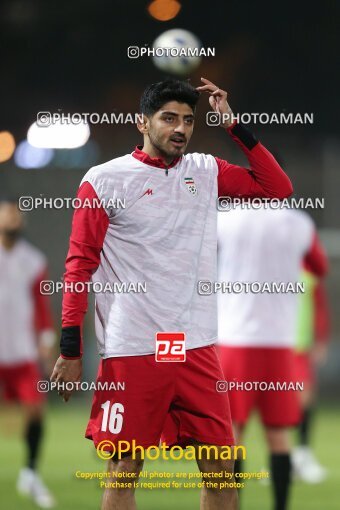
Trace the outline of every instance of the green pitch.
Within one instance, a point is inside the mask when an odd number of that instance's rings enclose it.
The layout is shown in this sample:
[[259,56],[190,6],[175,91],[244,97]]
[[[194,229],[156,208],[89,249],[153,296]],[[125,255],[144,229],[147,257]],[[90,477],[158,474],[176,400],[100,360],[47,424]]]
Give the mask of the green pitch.
[[[73,398],[68,404],[50,407],[46,424],[46,436],[41,463],[40,473],[58,501],[58,508],[62,510],[89,510],[98,509],[102,493],[98,480],[78,480],[75,475],[76,471],[105,471],[105,462],[99,459],[90,441],[83,439],[84,430],[87,422],[88,409]],[[334,410],[326,409],[319,411],[315,433],[315,450],[320,462],[329,469],[329,477],[325,483],[313,486],[300,483],[294,483],[291,501],[291,510],[319,510],[323,508],[330,510],[337,510],[339,506],[338,490],[340,477],[340,466],[337,458],[339,421],[339,413]],[[0,414],[0,482],[1,508],[5,510],[32,510],[37,507],[30,501],[17,495],[15,487],[17,474],[24,456],[23,444],[20,442],[21,420],[16,408]],[[173,510],[173,508],[192,510],[199,508],[199,491],[194,489],[175,489],[153,490],[141,489],[137,491],[138,510]],[[257,421],[253,420],[249,426],[246,444],[248,461],[247,459],[246,471],[258,471],[266,466],[266,453],[262,432]],[[248,481],[242,493],[242,510],[271,510],[270,488],[256,481]],[[196,471],[195,463],[187,461],[166,461],[146,461],[143,468],[149,471]]]

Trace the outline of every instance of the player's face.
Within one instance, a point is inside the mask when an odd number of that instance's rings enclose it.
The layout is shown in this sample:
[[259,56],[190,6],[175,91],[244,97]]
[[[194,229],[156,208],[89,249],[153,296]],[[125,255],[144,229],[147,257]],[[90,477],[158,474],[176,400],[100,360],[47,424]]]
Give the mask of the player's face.
[[23,223],[22,213],[19,209],[16,204],[4,202],[0,204],[0,234],[11,236],[15,236],[21,231]]
[[172,101],[167,103],[149,119],[149,126],[148,135],[153,146],[157,148],[160,152],[168,157],[178,157],[184,154],[186,148],[192,135],[194,123],[194,117],[192,109],[188,104]]

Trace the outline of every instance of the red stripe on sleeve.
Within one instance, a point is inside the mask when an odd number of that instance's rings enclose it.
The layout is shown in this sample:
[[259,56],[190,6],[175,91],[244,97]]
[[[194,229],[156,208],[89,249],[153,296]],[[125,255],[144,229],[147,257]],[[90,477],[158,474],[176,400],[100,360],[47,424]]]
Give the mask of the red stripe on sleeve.
[[330,313],[326,290],[323,282],[319,282],[316,286],[314,292],[315,314],[314,313],[315,320],[314,324],[315,332],[315,338],[316,342],[325,343],[329,342],[330,336]]
[[[72,228],[69,245],[69,249],[66,260],[66,271],[64,275],[64,282],[67,290],[67,284],[71,282],[89,282],[92,275],[98,267],[100,262],[100,255],[109,223],[109,219],[107,214],[102,206],[98,207],[82,207],[75,210],[72,223]],[[76,292],[66,291],[64,286],[62,309],[62,327],[75,326],[82,326],[83,319],[87,310],[88,300],[88,293],[86,289],[81,292]],[[99,200],[95,191],[89,182],[85,182],[80,187],[76,196],[82,200],[87,199],[87,201],[95,200]]]
[[32,292],[33,292],[34,308],[34,327],[36,332],[38,333],[42,331],[47,330],[53,329],[53,323],[50,305],[50,299],[48,295],[42,294],[40,286],[42,281],[48,280],[47,268],[44,268],[42,272],[38,276],[34,282]]
[[218,166],[218,192],[219,196],[223,196],[249,198],[259,197],[260,198],[276,198],[281,200],[290,196],[293,192],[293,188],[290,180],[272,154],[259,142],[250,150],[229,130],[232,137],[238,144],[248,158],[250,169],[232,164],[219,158],[215,158]]
[[316,232],[315,232],[311,246],[308,252],[305,256],[304,263],[305,268],[313,274],[318,277],[324,277],[328,271],[328,259],[326,253]]

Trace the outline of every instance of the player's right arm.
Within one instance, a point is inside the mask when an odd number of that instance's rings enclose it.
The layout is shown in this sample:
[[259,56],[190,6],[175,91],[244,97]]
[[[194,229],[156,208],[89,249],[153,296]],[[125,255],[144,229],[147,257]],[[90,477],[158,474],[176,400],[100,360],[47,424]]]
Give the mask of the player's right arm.
[[315,230],[313,234],[312,242],[307,253],[305,254],[304,264],[307,270],[309,271],[317,277],[322,278],[327,274],[328,270],[328,259],[326,253],[318,236],[316,230]]
[[311,353],[312,361],[318,366],[324,364],[327,357],[330,319],[326,294],[322,279],[327,275],[329,263],[326,252],[315,229],[314,230],[312,240],[310,247],[304,258],[304,267],[319,279],[314,291],[314,323],[315,341]]
[[318,366],[325,364],[327,359],[330,337],[331,324],[330,315],[330,309],[326,289],[323,281],[321,279],[317,284],[314,290],[314,336],[315,340],[311,354],[313,362]]
[[[76,382],[80,380],[82,368],[82,329],[84,316],[87,310],[88,298],[88,290],[85,283],[90,281],[92,275],[98,268],[100,261],[100,256],[109,222],[108,216],[102,206],[88,207],[87,205],[76,209],[73,216],[72,227],[68,252],[65,265],[66,271],[64,275],[64,287],[62,307],[62,329],[60,345],[60,356],[56,363],[50,381],[61,382]],[[84,204],[92,204],[99,200],[95,190],[89,182],[84,182],[79,188],[77,196]],[[67,401],[72,392],[62,391],[58,393]],[[75,284],[80,282],[84,284],[80,292]]]
[[32,297],[34,308],[34,327],[36,334],[38,347],[39,359],[42,365],[44,375],[45,374],[49,374],[53,365],[55,357],[55,342],[56,338],[53,322],[49,296],[41,292],[41,286],[43,282],[49,279],[48,276],[47,264],[44,262],[32,285]]

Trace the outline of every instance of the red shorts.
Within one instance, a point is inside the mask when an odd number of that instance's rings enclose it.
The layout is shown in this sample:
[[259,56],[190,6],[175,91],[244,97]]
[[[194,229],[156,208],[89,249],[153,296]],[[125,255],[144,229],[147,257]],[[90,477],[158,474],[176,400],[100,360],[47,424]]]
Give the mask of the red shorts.
[[5,400],[15,400],[24,403],[31,404],[39,403],[45,400],[45,394],[37,391],[38,381],[42,379],[39,367],[36,362],[28,362],[14,365],[0,365],[0,395],[3,396]]
[[[94,394],[92,409],[85,436],[93,440],[95,445],[104,440],[109,440],[115,444],[119,441],[130,441],[135,440],[135,444],[145,447],[158,446],[161,439],[169,446],[178,445],[184,447],[194,440],[204,443],[216,445],[234,445],[229,405],[224,395],[216,391],[216,384],[223,376],[215,345],[186,351],[186,362],[155,362],[155,355],[110,358],[101,360],[97,378],[97,388]],[[115,382],[116,390],[107,391],[98,389],[98,382],[111,382]],[[124,383],[124,390],[118,388],[118,383]]]
[[[219,345],[221,363],[226,381],[243,382],[287,383],[291,382],[296,383],[295,363],[293,350],[288,348],[236,347]],[[293,390],[250,390],[232,389],[228,391],[232,420],[243,426],[248,420],[252,410],[256,408],[259,412],[264,425],[272,427],[284,427],[293,426],[299,423],[301,413],[298,392]]]
[[315,376],[311,360],[310,353],[295,353],[295,358],[296,376],[298,380],[304,382],[304,385],[309,387],[314,385],[315,380]]

